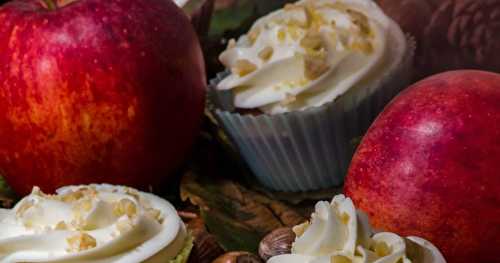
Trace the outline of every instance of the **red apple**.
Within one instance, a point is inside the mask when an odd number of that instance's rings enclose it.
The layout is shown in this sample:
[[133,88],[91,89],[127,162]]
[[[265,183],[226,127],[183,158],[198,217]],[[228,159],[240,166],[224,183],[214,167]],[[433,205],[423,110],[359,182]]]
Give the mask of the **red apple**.
[[204,106],[205,76],[203,59],[197,38],[188,18],[171,0],[58,0],[15,0],[0,6],[0,169],[10,185],[20,194],[27,194],[35,184],[45,191],[51,191],[62,185],[106,182],[143,188],[160,183],[180,165],[190,148],[197,133]]
[[489,263],[500,262],[500,174],[500,75],[481,71],[454,71],[437,75],[416,83],[393,100],[375,121],[363,139],[352,161],[346,181],[345,190],[359,208],[368,213],[375,227],[395,232],[405,236],[414,235],[428,239],[441,249],[449,263]]

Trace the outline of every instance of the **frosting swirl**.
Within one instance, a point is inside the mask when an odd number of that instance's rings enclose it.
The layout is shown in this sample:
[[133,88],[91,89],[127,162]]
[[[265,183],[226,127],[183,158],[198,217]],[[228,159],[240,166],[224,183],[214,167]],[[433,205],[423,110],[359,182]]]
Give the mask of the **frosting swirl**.
[[407,49],[404,35],[399,27],[383,13],[372,0],[303,0],[293,4],[288,4],[284,8],[259,19],[252,27],[248,34],[241,37],[238,42],[230,41],[227,50],[220,55],[220,61],[233,72],[218,84],[218,90],[232,90],[234,97],[234,104],[236,108],[253,109],[258,108],[264,112],[272,114],[305,109],[312,106],[319,106],[332,101],[352,88],[365,85],[381,78],[385,73],[395,69],[401,62]]
[[311,221],[295,227],[294,231],[297,237],[292,247],[292,254],[276,256],[270,259],[268,263],[366,263],[409,263],[413,262],[428,263],[446,263],[438,249],[429,242],[417,237],[410,237],[406,239],[395,234],[386,232],[374,233],[370,226],[366,214],[356,210],[351,199],[347,198],[343,195],[336,195],[331,203],[325,202],[317,202]]
[[59,189],[56,195],[47,195],[35,187],[30,195],[21,200],[12,210],[0,209],[0,262],[121,262],[125,263],[150,262],[167,262],[177,256],[185,245],[188,237],[185,227],[173,206],[165,200],[151,194],[142,192],[126,187],[107,185],[90,185],[88,186],[72,186]]

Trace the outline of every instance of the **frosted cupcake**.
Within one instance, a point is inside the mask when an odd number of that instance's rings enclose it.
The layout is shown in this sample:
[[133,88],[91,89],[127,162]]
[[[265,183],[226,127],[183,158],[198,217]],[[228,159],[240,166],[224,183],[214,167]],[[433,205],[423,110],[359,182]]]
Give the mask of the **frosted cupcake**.
[[341,185],[353,151],[351,140],[362,134],[387,102],[409,83],[410,67],[414,48],[396,24],[386,16],[372,0],[303,0],[289,5],[256,21],[249,32],[237,41],[231,40],[227,49],[220,56],[220,61],[229,69],[212,81],[210,98],[214,106],[216,116],[260,181],[272,189],[284,191],[305,191]]
[[71,262],[128,263],[148,262],[171,263],[186,263],[192,247],[192,240],[174,207],[165,200],[151,194],[125,187],[106,185],[90,185],[88,186],[72,186],[59,189],[56,195],[48,195],[35,188],[31,194],[20,201],[12,210],[0,209],[0,262],[12,263],[17,262],[54,262],[67,263]]
[[310,221],[298,226],[293,229],[297,237],[292,246],[292,253],[273,257],[266,262],[271,263],[413,263],[447,263],[441,253],[433,244],[419,237],[402,237],[394,233],[386,232],[375,233],[372,229],[365,214],[355,208],[351,199],[339,194],[330,203],[322,201],[317,203]]

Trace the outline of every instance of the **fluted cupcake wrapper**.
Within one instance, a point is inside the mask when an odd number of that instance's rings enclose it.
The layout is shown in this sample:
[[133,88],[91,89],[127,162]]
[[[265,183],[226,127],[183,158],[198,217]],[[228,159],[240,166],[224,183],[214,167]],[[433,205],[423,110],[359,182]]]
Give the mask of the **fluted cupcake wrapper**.
[[334,101],[319,107],[314,107],[301,111],[296,111],[273,115],[265,114],[253,115],[234,112],[233,97],[231,91],[217,91],[216,86],[229,72],[220,73],[217,77],[211,80],[209,87],[209,104],[220,125],[236,147],[259,181],[266,186],[274,190],[292,192],[317,190],[341,185],[355,148],[355,141],[367,130],[371,123],[388,102],[410,83],[413,58],[415,47],[413,39],[408,37],[409,48],[405,57],[397,68],[376,81],[348,92]]

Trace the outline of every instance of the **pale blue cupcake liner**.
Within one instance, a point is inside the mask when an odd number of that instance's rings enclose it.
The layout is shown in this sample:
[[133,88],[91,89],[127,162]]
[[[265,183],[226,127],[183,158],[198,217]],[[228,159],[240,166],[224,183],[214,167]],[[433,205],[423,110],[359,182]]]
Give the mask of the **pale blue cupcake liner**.
[[386,74],[377,81],[352,89],[334,101],[319,107],[314,107],[304,110],[272,115],[264,113],[257,115],[235,113],[232,91],[220,91],[216,89],[217,84],[230,73],[224,71],[210,81],[208,97],[212,112],[223,129],[260,182],[273,190],[291,192],[318,190],[342,185],[347,170],[358,138],[363,135],[371,123],[388,102],[410,83],[411,77],[413,57],[415,46],[413,39],[408,37],[408,52],[396,69]]

